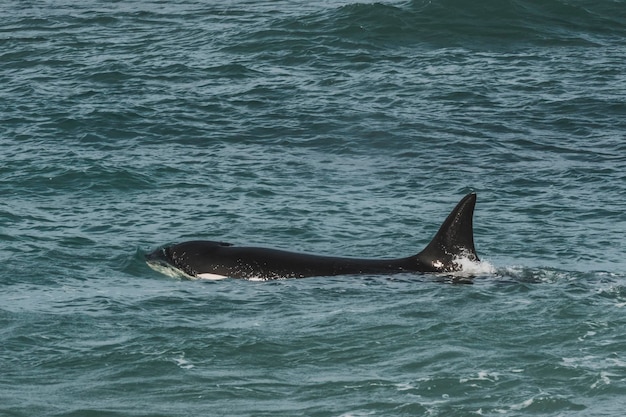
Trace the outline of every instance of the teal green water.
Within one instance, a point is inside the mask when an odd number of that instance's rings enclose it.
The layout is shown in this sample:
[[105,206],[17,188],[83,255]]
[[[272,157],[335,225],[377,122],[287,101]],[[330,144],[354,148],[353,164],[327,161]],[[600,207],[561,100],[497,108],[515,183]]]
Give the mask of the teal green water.
[[[475,416],[620,416],[626,406],[626,71],[626,5],[624,1],[445,0],[372,3],[283,1],[279,2],[134,1],[6,1],[0,10],[0,416]],[[154,273],[143,261],[143,254],[167,242],[208,239],[341,256],[390,257],[413,255],[426,245],[454,204],[469,190],[479,194],[474,220],[476,248],[485,266],[470,285],[457,285],[438,275],[326,277],[271,282],[180,280]]]

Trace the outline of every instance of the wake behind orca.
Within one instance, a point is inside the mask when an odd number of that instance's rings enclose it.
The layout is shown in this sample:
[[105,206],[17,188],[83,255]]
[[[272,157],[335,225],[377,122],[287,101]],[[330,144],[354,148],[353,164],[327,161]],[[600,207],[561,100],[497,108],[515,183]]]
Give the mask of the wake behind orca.
[[325,276],[371,274],[390,274],[414,272],[422,273],[433,272],[453,272],[463,270],[459,259],[466,259],[473,262],[480,262],[474,247],[473,230],[473,214],[476,201],[476,193],[470,193],[461,200],[447,217],[434,237],[424,250],[415,255],[403,258],[389,259],[368,259],[314,255],[267,248],[238,246],[228,243],[212,241],[189,241],[160,248],[146,255],[146,262],[153,268],[161,271],[165,268],[174,269],[189,277],[216,279],[225,278],[262,279],[299,278]]

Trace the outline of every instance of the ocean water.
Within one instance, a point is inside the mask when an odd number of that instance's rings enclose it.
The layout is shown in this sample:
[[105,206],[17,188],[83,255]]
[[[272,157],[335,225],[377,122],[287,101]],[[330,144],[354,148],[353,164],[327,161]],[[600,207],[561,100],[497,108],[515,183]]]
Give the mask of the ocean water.
[[[623,0],[453,0],[364,2],[336,1],[133,1],[5,0],[0,9],[0,416],[523,416],[621,416],[626,405],[626,5]],[[173,279],[153,271],[144,263],[144,254],[166,243],[205,239],[333,255],[381,258],[412,255],[424,247],[457,201],[470,190],[479,195],[474,220],[476,249],[484,262],[469,286],[438,275],[352,276],[270,281]]]

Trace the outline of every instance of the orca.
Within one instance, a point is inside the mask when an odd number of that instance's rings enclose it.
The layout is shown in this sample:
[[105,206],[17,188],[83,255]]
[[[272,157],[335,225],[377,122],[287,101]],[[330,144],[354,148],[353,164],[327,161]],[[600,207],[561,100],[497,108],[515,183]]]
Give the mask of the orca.
[[347,257],[324,256],[259,247],[236,246],[230,243],[200,240],[184,242],[159,248],[145,256],[148,265],[154,269],[162,272],[166,269],[172,269],[188,277],[212,279],[233,278],[269,280],[274,279],[345,275],[414,273],[447,273],[463,270],[458,259],[466,259],[473,262],[480,262],[474,247],[473,228],[473,214],[476,201],[476,193],[468,193],[456,206],[445,220],[429,244],[420,252],[412,256],[393,259],[366,259]]

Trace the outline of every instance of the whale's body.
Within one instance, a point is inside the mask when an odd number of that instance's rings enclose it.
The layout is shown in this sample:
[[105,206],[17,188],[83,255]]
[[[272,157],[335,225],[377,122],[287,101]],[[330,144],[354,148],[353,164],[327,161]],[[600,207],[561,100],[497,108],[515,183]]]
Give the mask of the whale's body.
[[305,277],[368,274],[389,274],[413,272],[453,272],[461,269],[458,259],[462,258],[478,262],[473,239],[473,213],[476,201],[476,193],[470,193],[461,200],[444,221],[437,233],[425,249],[415,255],[403,258],[389,259],[367,259],[344,257],[324,256],[258,247],[236,246],[229,243],[210,241],[189,241],[160,248],[145,256],[148,264],[155,268],[164,267],[172,268],[190,277],[215,279],[228,277],[233,278],[256,279],[301,278]]

